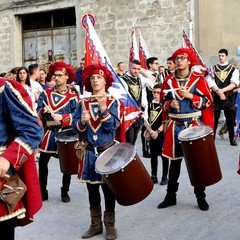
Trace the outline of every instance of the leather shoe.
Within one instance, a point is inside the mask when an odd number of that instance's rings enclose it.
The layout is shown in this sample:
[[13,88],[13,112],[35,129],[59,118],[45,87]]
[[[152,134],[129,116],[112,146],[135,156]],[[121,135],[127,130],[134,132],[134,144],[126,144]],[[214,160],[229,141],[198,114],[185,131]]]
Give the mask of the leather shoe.
[[199,208],[203,211],[207,211],[209,208],[209,206],[205,199],[206,198],[198,198],[197,201]]
[[143,152],[143,157],[146,158],[150,158],[151,156],[151,154],[150,153],[146,151],[147,152]]
[[158,183],[158,178],[155,176],[151,176],[151,178],[154,184],[157,183]]
[[42,200],[43,201],[49,200],[48,199],[48,191],[46,190],[41,190]]
[[168,181],[168,178],[166,177],[162,177],[162,179],[160,183],[160,185],[167,185]]
[[61,196],[62,202],[66,203],[69,202],[70,202],[70,198],[68,194],[68,192],[64,191],[61,192]]
[[177,200],[176,199],[176,195],[173,195],[169,196],[167,194],[163,202],[158,205],[158,209],[167,208],[167,207],[176,205]]
[[236,141],[234,140],[230,140],[230,145],[235,146],[237,146],[238,145]]

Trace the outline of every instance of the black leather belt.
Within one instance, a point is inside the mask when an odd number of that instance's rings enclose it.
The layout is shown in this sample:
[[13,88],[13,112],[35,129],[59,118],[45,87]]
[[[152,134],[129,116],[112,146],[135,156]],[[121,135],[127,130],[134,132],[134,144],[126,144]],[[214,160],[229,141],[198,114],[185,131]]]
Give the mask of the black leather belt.
[[182,126],[189,125],[193,124],[197,122],[197,120],[185,121],[183,121],[177,118],[171,118],[171,120],[176,121],[176,125],[178,126]]
[[115,142],[113,141],[111,142],[106,144],[95,148],[94,147],[93,145],[89,143],[86,147],[87,151],[88,150],[94,151],[97,150],[97,152],[103,152],[104,151],[115,144]]

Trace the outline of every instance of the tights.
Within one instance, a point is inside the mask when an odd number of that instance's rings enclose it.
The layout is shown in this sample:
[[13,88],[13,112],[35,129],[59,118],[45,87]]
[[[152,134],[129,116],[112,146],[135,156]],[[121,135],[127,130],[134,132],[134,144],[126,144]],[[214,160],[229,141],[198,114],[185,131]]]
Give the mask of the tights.
[[[9,240],[14,240],[14,230],[15,224],[14,226],[15,220],[14,218],[12,219],[0,222],[0,232],[1,236],[4,236],[4,239]],[[2,240],[2,237],[1,238]]]
[[99,207],[101,204],[101,198],[99,189],[100,185],[101,185],[103,192],[105,200],[105,211],[108,212],[114,212],[115,208],[115,196],[106,184],[107,183],[102,184],[93,184],[87,183],[87,187],[89,195],[89,202],[91,207]]

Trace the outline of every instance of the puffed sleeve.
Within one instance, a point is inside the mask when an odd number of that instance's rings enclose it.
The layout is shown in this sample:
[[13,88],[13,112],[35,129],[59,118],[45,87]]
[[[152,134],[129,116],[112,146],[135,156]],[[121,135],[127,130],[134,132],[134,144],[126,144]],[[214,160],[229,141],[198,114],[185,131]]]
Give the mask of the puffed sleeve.
[[39,119],[36,111],[29,103],[30,97],[22,86],[10,81],[6,81],[5,85],[4,90],[1,95],[2,101],[2,114],[5,114],[3,119],[7,124],[9,129],[8,133],[12,138],[12,140],[2,155],[5,158],[17,169],[23,164],[38,146],[41,140],[43,133],[43,129],[41,120]]

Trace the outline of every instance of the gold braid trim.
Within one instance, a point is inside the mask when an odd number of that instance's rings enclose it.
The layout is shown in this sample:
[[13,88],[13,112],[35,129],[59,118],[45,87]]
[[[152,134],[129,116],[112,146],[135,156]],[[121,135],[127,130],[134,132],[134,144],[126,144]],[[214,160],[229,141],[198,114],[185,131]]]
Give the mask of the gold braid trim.
[[180,118],[178,119],[185,118],[190,118],[197,117],[201,116],[201,111],[197,111],[197,112],[182,114],[178,114],[168,113],[168,116],[171,118]]
[[36,111],[35,109],[31,109],[29,105],[27,103],[23,98],[19,91],[13,87],[11,83],[7,81],[6,82],[6,83],[10,88],[16,96],[22,105],[27,109],[30,114],[31,112],[31,115],[36,117],[38,116]]
[[26,209],[24,208],[22,208],[20,209],[15,212],[14,212],[11,214],[6,215],[2,217],[0,217],[0,222],[4,221],[17,217],[19,219],[21,219],[25,217]]
[[14,141],[16,142],[26,150],[30,155],[34,152],[32,148],[27,144],[20,139],[21,138],[16,138]]

